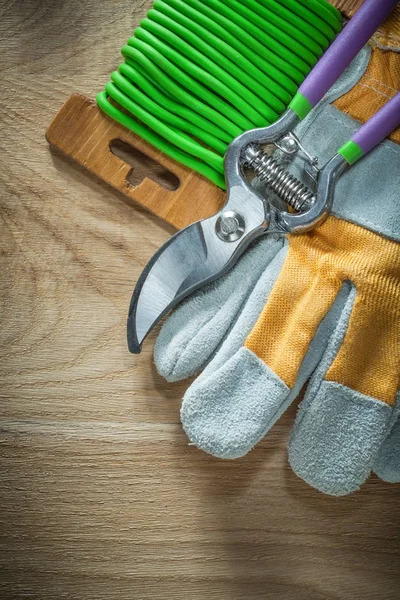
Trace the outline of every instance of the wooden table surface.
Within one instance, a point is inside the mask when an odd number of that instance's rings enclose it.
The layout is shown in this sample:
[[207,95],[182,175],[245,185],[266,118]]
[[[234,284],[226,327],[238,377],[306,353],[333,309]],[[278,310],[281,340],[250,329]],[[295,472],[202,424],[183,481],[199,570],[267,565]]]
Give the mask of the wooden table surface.
[[133,285],[146,262],[172,231],[152,216],[125,203],[122,197],[70,162],[50,152],[43,136],[47,125],[66,98],[75,91],[95,96],[119,61],[119,49],[150,4],[150,0],[3,0],[0,4],[1,133],[0,140],[1,359],[0,364],[1,422],[1,549],[0,597],[45,599],[192,600],[320,600],[398,600],[400,596],[400,486],[386,485],[374,477],[354,496],[338,499],[322,496],[293,475],[288,466],[285,446],[296,409],[292,408],[254,451],[240,461],[220,462],[189,445],[179,423],[179,403],[188,382],[171,386],[158,376],[152,363],[153,334],[137,358],[127,352],[125,338],[126,313]]

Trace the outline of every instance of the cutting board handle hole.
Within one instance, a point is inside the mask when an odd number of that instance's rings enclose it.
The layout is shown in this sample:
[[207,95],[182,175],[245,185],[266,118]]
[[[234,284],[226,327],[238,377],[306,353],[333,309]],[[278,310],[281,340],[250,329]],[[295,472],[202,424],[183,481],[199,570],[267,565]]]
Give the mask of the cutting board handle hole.
[[109,144],[110,150],[113,154],[124,161],[132,167],[126,179],[129,184],[136,188],[145,178],[150,179],[165,189],[170,191],[174,191],[178,189],[180,185],[180,181],[178,177],[158,162],[130,144],[120,139],[112,139]]

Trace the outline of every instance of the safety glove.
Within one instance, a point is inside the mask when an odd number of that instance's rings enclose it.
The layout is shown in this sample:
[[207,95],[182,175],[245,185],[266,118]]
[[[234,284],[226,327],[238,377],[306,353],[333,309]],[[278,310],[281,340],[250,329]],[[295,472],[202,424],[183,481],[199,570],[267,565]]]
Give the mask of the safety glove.
[[[355,491],[368,476],[373,465],[377,474],[388,481],[400,481],[400,423],[396,406],[400,376],[400,155],[395,132],[393,141],[387,140],[343,175],[336,186],[332,214],[325,223],[310,233],[283,237],[266,236],[255,244],[226,276],[195,294],[180,306],[165,323],[156,345],[155,360],[159,372],[169,380],[181,379],[206,368],[185,393],[181,413],[183,426],[192,442],[207,452],[222,458],[234,458],[245,455],[266,433],[298,394],[308,379],[308,388],[299,410],[289,443],[289,460],[294,471],[311,485],[326,493],[340,495]],[[340,102],[352,106],[354,98],[373,87],[378,88],[377,97],[384,89],[380,80],[370,85],[381,65],[380,50],[376,48],[369,66],[356,87],[343,96],[365,69],[365,49],[330,94],[295,131],[303,145],[324,164],[358,127],[358,123],[339,109]],[[376,97],[368,91],[365,114]],[[341,96],[335,105],[329,104],[333,94]],[[366,120],[371,114],[357,115],[360,120]],[[296,161],[291,168],[296,173]]]

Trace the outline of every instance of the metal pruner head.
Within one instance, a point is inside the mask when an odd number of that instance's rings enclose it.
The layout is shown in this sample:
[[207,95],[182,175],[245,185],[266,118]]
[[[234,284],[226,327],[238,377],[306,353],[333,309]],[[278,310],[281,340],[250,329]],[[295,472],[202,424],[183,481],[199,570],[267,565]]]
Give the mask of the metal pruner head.
[[[284,233],[309,230],[327,216],[330,193],[320,193],[321,177],[311,157],[306,161],[309,166],[309,176],[319,177],[316,195],[299,182],[294,180],[272,156],[265,155],[261,149],[260,144],[272,144],[287,154],[300,150],[295,137],[287,134],[298,123],[298,116],[290,109],[278,121],[269,127],[245,132],[232,141],[226,153],[224,163],[227,188],[227,202],[220,212],[209,218],[194,223],[177,233],[158,250],[143,271],[134,290],[128,317],[128,344],[130,352],[139,353],[144,338],[162,317],[188,295],[200,287],[226,273],[254,239],[267,232]],[[277,192],[285,203],[297,212],[279,209],[252,187],[245,175],[245,167],[250,167],[269,188]]]

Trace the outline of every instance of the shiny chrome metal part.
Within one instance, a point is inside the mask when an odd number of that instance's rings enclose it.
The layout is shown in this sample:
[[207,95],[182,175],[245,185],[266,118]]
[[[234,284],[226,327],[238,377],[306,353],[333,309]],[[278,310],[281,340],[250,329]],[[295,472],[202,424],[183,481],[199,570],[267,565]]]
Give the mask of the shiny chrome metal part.
[[[273,144],[286,155],[293,155],[297,153],[305,160],[304,172],[310,180],[315,182],[315,191],[310,190],[279,165],[279,175],[291,207],[300,212],[281,211],[268,201],[268,233],[279,233],[302,232],[312,229],[322,222],[328,215],[331,207],[334,183],[338,177],[349,164],[338,154],[320,170],[316,167],[317,159],[309,154],[303,147],[292,131],[299,122],[299,117],[289,108],[281,118],[269,127],[250,130],[235,138],[228,148],[224,163],[228,190],[233,186],[244,186],[260,197],[258,193],[253,189],[244,177],[243,168],[250,165],[248,159],[254,159],[254,147],[259,148],[265,145]],[[267,174],[273,170],[272,163],[275,157],[268,161],[268,155],[258,156],[258,163],[261,179],[263,175],[263,169],[267,168]],[[274,180],[265,181],[273,189],[279,188],[279,183]],[[292,195],[293,190],[298,193]]]
[[[315,199],[312,191],[300,181],[281,166],[277,160],[263,152],[260,146],[251,143],[242,154],[243,164],[253,170],[256,175],[269,187],[278,195],[280,199],[297,212],[301,212],[304,209],[310,208]],[[289,146],[289,153],[293,154],[292,147]],[[285,152],[285,147],[282,143],[281,148]]]
[[241,186],[234,186],[230,191],[228,201],[221,212],[207,219],[197,222],[178,232],[155,254],[142,273],[134,291],[128,317],[128,345],[131,352],[138,353],[143,339],[164,314],[185,297],[199,287],[226,272],[243,252],[251,241],[265,232],[268,226],[267,213],[263,203],[251,190]]
[[[138,353],[145,337],[159,320],[180,301],[201,286],[217,278],[227,271],[255,238],[266,233],[283,233],[307,231],[323,221],[328,214],[331,206],[335,180],[343,171],[348,163],[338,154],[319,171],[315,158],[309,155],[291,131],[299,121],[298,116],[289,108],[280,119],[271,126],[246,132],[234,139],[228,148],[224,162],[228,195],[226,204],[219,213],[207,219],[195,223],[174,235],[155,255],[145,268],[134,290],[128,317],[128,345],[131,352]],[[305,172],[311,184],[307,186],[289,173],[275,158],[264,153],[261,148],[263,144],[272,144],[288,158],[296,154],[305,159]],[[248,182],[244,170],[250,167],[294,212],[279,209]]]

